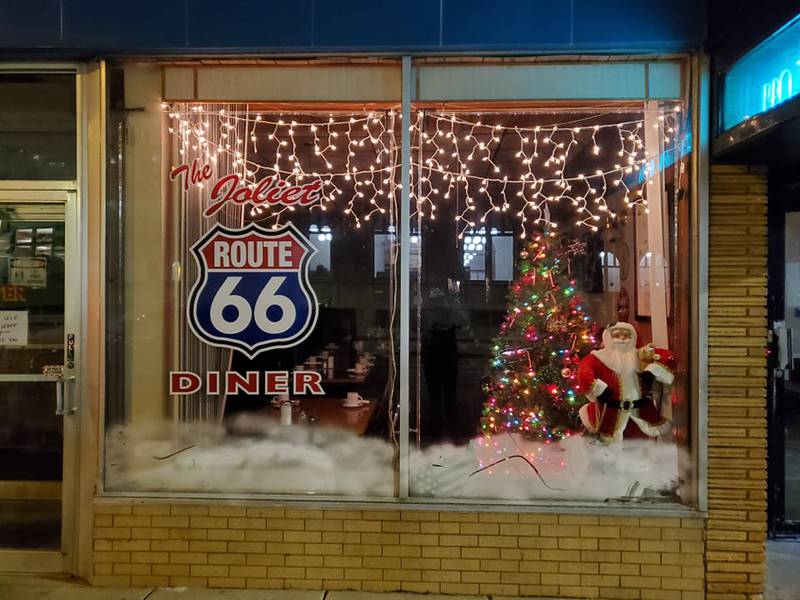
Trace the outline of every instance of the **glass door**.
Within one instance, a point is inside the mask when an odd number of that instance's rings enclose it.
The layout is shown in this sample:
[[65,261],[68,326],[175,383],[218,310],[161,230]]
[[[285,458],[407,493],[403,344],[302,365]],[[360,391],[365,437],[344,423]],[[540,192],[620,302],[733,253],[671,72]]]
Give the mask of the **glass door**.
[[784,465],[783,480],[783,506],[784,512],[783,519],[785,523],[800,523],[800,212],[787,212],[785,216],[784,281],[784,312],[783,333],[778,323],[778,334],[784,342],[779,349],[779,366],[781,382],[780,414],[783,424]]
[[80,295],[74,274],[78,266],[75,255],[73,223],[74,193],[58,191],[0,191],[0,570],[43,571],[65,571],[72,541],[68,506],[75,472],[71,469],[75,404],[75,380],[77,360],[77,313]]

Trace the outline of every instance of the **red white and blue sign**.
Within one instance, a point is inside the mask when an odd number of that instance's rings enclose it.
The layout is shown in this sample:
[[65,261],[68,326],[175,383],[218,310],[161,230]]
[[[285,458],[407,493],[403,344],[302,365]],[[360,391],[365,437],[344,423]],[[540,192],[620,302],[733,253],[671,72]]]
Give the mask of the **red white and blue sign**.
[[277,229],[265,229],[252,223],[242,229],[230,229],[217,224],[191,247],[198,270],[198,278],[190,294],[187,310],[190,325],[195,335],[210,345],[239,350],[250,358],[266,350],[292,347],[305,340],[315,327],[318,314],[318,301],[308,279],[308,264],[316,249],[291,222]]

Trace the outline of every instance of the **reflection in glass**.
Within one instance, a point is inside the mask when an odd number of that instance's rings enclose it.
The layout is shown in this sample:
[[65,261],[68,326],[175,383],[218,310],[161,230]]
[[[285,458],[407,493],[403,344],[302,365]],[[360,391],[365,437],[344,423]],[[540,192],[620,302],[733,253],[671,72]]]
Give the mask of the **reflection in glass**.
[[[411,223],[398,223],[400,123],[393,106],[368,111],[274,112],[274,107],[240,104],[181,104],[126,112],[127,97],[158,97],[160,74],[137,72],[137,78],[124,79],[128,66],[119,70],[127,89],[112,118],[128,136],[116,138],[118,196],[107,214],[118,221],[107,254],[122,257],[111,269],[110,289],[115,292],[111,368],[118,376],[108,394],[105,485],[107,490],[283,494],[362,498],[402,495],[400,470],[408,461],[411,497],[447,499],[686,501],[680,486],[688,477],[687,333],[686,302],[651,302],[653,317],[628,316],[642,347],[655,340],[678,356],[671,390],[639,385],[642,395],[613,410],[634,410],[645,402],[677,426],[657,439],[625,439],[624,450],[608,447],[599,435],[588,435],[580,415],[589,391],[576,383],[581,361],[600,343],[599,331],[575,341],[593,323],[603,326],[620,320],[623,289],[638,293],[636,257],[624,257],[634,267],[623,272],[618,248],[643,248],[661,232],[665,287],[686,279],[686,255],[671,224],[686,222],[676,199],[686,123],[675,106],[646,111],[638,105],[599,110],[481,112],[417,112],[412,119]],[[290,221],[316,250],[308,276],[318,301],[319,317],[311,335],[290,347],[250,355],[201,339],[187,316],[194,285],[206,285],[191,247],[217,223],[233,230],[255,225],[267,232]],[[322,181],[326,200],[308,207],[214,199],[215,182],[233,176],[242,186],[242,199],[270,176],[292,183]],[[323,395],[217,386],[217,378],[275,371],[314,371],[322,377]],[[400,456],[397,362],[402,341],[410,347],[410,456]],[[487,426],[490,383],[519,373],[508,385],[532,396],[498,404],[494,428]],[[198,383],[183,394],[169,393],[170,371],[196,376]],[[656,164],[645,149],[655,135],[664,154],[656,169],[664,188],[649,184]],[[398,339],[398,313],[404,302],[412,314],[410,340]],[[541,235],[559,249],[545,266],[532,245]],[[549,427],[546,402],[560,401],[566,426]],[[526,322],[531,315],[531,330],[515,331],[514,347],[501,347],[502,330]],[[182,168],[208,180],[163,183],[172,169]],[[410,264],[398,264],[402,227],[408,227]],[[406,267],[411,276],[411,296],[399,298],[398,275]],[[637,378],[655,359],[648,349],[634,366]],[[631,218],[633,206],[652,210],[648,220]],[[235,321],[239,313],[230,308],[223,319]],[[243,288],[227,290],[243,299]],[[645,226],[648,239],[633,230]]]
[[599,252],[603,271],[603,287],[605,292],[617,292],[621,289],[620,280],[620,266],[618,258],[611,250]]
[[[666,240],[677,208],[674,198],[675,161],[679,159],[675,137],[684,125],[677,113],[666,107],[658,116],[641,112],[548,114],[540,112],[453,114],[431,112],[419,117],[421,150],[415,164],[422,165],[423,200],[435,205],[435,217],[413,220],[422,232],[423,253],[438,260],[426,262],[413,281],[412,346],[418,368],[412,371],[413,419],[410,492],[415,497],[523,500],[543,498],[682,502],[682,483],[690,478],[686,430],[685,379],[650,385],[645,367],[656,360],[649,354],[634,369],[636,380],[624,385],[641,390],[634,404],[619,406],[633,415],[618,447],[609,445],[579,409],[599,400],[576,380],[583,359],[601,345],[600,329],[593,335],[592,322],[603,327],[618,320],[618,301],[622,288],[635,289],[644,272],[623,273],[615,249],[646,245],[647,236],[633,229],[660,227]],[[648,180],[654,173],[645,160],[645,148],[652,134],[665,142],[661,180],[670,182],[660,193]],[[685,373],[687,334],[673,311],[664,316],[680,362],[678,372]],[[637,349],[655,340],[651,319],[638,315],[629,322],[638,335]],[[663,206],[634,221],[632,207]],[[662,261],[661,294],[672,276]],[[653,422],[677,424],[674,436],[667,426],[651,427],[641,414]],[[650,288],[638,288],[638,296],[651,295]],[[651,117],[656,125],[646,129],[643,122]],[[446,193],[449,202],[435,201]]]
[[29,381],[10,381],[1,379],[41,375],[46,367],[64,365],[64,208],[62,204],[26,203],[0,203],[0,549],[59,549],[61,538],[61,491],[63,448],[63,419],[55,414],[56,388],[53,382]]
[[784,435],[784,515],[786,521],[800,521],[800,377],[797,372],[800,365],[800,212],[786,212],[784,235],[785,243],[784,260],[785,302],[783,310],[788,341],[783,343],[781,352],[776,353],[780,367],[784,368],[783,395],[780,408],[783,417]]
[[76,176],[76,103],[74,75],[59,74],[5,73],[0,75],[0,180],[74,180]]
[[[112,420],[107,423],[105,485],[108,490],[218,491],[326,496],[384,497],[396,494],[397,415],[396,384],[397,268],[395,185],[399,147],[395,112],[274,114],[234,105],[176,105],[149,115],[134,114],[125,126],[131,133],[159,131],[163,119],[172,130],[163,142],[172,150],[171,163],[152,175],[164,180],[172,166],[197,162],[210,168],[211,177],[203,186],[172,183],[166,205],[172,207],[163,226],[176,237],[168,258],[174,269],[171,285],[155,286],[148,264],[159,264],[160,228],[132,227],[129,242],[138,251],[126,253],[125,322],[124,351],[136,364],[124,371],[125,385],[110,397]],[[308,266],[309,280],[318,302],[316,323],[310,335],[286,348],[267,350],[250,357],[239,351],[206,343],[190,327],[185,310],[200,276],[191,248],[216,222],[234,230],[254,224],[266,231],[290,221],[315,249]],[[228,203],[208,217],[211,186],[223,177],[243,174],[254,183],[270,176],[304,184],[329,171],[335,174],[324,177],[327,201],[310,207]],[[243,378],[255,372],[262,383],[265,372],[318,372],[323,394],[293,389],[272,393],[259,384],[255,390],[210,387],[208,376],[225,381],[227,373]],[[155,211],[159,192],[149,193],[130,186],[123,201],[122,214],[132,220],[142,203]],[[169,395],[169,370],[198,375],[202,383],[196,392]],[[152,156],[125,145],[129,168],[147,168]],[[232,321],[238,317],[231,311],[223,317]],[[381,205],[369,203],[371,198],[380,196]],[[163,355],[154,355],[152,348],[163,348]]]
[[61,524],[61,490],[63,450],[63,419],[55,414],[55,384],[50,382],[0,382],[0,424],[0,526],[0,548],[55,549],[60,548]]
[[[25,334],[16,341],[3,338],[0,330],[0,374],[41,374],[44,366],[63,364],[64,326],[64,207],[60,204],[28,203],[0,203],[0,319],[25,319],[25,326],[20,325],[13,330]],[[46,244],[35,244],[35,240],[51,240]]]

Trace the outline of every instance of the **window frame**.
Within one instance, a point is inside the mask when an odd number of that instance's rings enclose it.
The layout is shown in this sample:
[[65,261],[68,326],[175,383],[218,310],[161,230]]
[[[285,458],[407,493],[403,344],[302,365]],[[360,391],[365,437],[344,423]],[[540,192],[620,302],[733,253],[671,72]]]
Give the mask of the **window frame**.
[[[603,250],[601,253],[601,265],[603,276],[603,287],[605,292],[619,292],[619,285],[617,289],[611,289],[611,273],[616,272],[616,281],[619,282],[621,278],[621,265],[617,256],[612,250]],[[609,256],[613,258],[615,264],[609,264]]]
[[[410,403],[410,329],[412,302],[411,293],[410,228],[400,226],[395,234],[399,248],[399,367],[398,371],[400,424],[399,491],[395,496],[385,498],[367,497],[316,496],[310,500],[306,495],[234,493],[106,491],[100,476],[98,495],[111,497],[194,498],[212,497],[253,502],[287,502],[319,507],[388,507],[445,510],[552,512],[619,515],[623,511],[628,515],[695,516],[704,514],[707,506],[706,389],[708,376],[703,374],[707,359],[707,292],[708,250],[707,246],[708,162],[708,127],[697,114],[704,110],[707,115],[708,107],[708,64],[697,58],[679,57],[683,79],[691,83],[681,82],[682,99],[692,112],[691,126],[696,142],[690,158],[691,173],[690,214],[691,239],[689,272],[691,280],[692,328],[690,347],[693,355],[688,371],[687,393],[691,399],[690,415],[695,425],[691,433],[695,492],[690,502],[684,505],[667,504],[650,506],[573,500],[515,500],[409,498],[410,438],[409,425]],[[419,59],[403,56],[401,60],[400,111],[405,122],[410,122],[412,111],[433,104],[440,106],[450,98],[433,101],[424,95],[422,100],[415,99],[413,91],[423,78],[430,88],[433,77],[441,68],[434,59]],[[411,223],[410,212],[412,201],[410,194],[411,137],[408,128],[402,128],[401,145],[401,192],[398,224]],[[505,102],[542,102],[532,99],[526,85],[517,85],[506,91],[509,98],[495,99],[488,103],[503,107]],[[621,62],[644,67],[645,79],[649,78],[648,65],[675,64],[676,58],[644,62],[636,59]],[[487,264],[485,279],[464,283],[506,283],[493,278],[493,265]],[[496,71],[501,77],[512,78],[521,76],[523,72],[502,74],[504,67],[500,58]],[[105,426],[101,425],[101,475],[103,470]],[[487,232],[486,259],[491,263],[491,236]],[[567,76],[578,80],[586,77],[578,68]],[[592,60],[566,63],[571,67],[596,63]],[[454,65],[454,73],[460,77],[468,66]],[[574,104],[575,99],[547,98]],[[518,247],[516,236],[512,235],[514,253]],[[548,61],[548,68],[562,64]],[[647,90],[640,101],[652,96]],[[462,95],[456,99],[467,102]],[[578,97],[583,102],[591,99]]]
[[[478,279],[464,279],[464,285],[477,284],[483,285],[488,284],[503,284],[511,282],[516,275],[516,269],[513,259],[516,254],[517,246],[517,236],[512,232],[505,231],[495,227],[489,227],[488,231],[480,232],[483,227],[476,231],[465,232],[463,237],[478,235],[486,237],[485,245],[482,251],[484,255],[484,262],[483,277]],[[495,245],[494,240],[499,237],[511,238],[512,244],[512,279],[496,279],[494,264],[494,259]],[[463,262],[463,256],[467,252],[465,240],[459,240],[459,252]]]
[[[328,263],[325,273],[321,274],[316,274],[309,264],[309,278],[316,281],[329,281],[334,279],[332,254],[333,248],[333,241],[335,238],[334,232],[329,225],[321,225],[311,223],[307,232],[313,243],[323,241],[327,243]],[[320,235],[330,235],[331,239],[320,240],[316,237]],[[319,253],[319,248],[318,251],[311,260],[312,263]]]

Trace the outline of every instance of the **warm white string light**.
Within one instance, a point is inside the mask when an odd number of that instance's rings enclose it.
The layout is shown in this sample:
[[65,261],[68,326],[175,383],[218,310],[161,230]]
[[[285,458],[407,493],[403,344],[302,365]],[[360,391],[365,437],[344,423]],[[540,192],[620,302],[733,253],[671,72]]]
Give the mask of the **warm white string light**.
[[[641,205],[647,210],[646,184],[652,177],[653,164],[645,149],[643,119],[585,124],[588,118],[547,125],[523,126],[502,122],[502,114],[491,115],[498,122],[491,124],[458,115],[418,110],[410,128],[412,135],[412,217],[434,219],[441,204],[452,202],[462,238],[464,232],[484,224],[493,212],[510,214],[518,218],[524,238],[530,224],[555,229],[559,224],[550,216],[557,207],[569,207],[574,214],[574,224],[596,230],[603,218],[616,219],[618,211]],[[212,165],[222,153],[231,159],[232,169],[252,189],[265,174],[275,174],[296,184],[313,178],[322,180],[324,201],[311,207],[326,211],[337,207],[352,218],[357,228],[377,214],[385,214],[399,193],[399,112],[389,110],[350,115],[296,115],[291,118],[243,110],[218,109],[206,104],[163,105],[171,120],[170,131],[177,137],[181,160],[198,157]],[[660,115],[654,134],[662,136],[665,148],[674,139],[679,120],[677,110]],[[284,212],[294,210],[294,206],[251,206],[249,216],[278,225]],[[513,147],[511,156],[497,157]],[[609,202],[618,199],[614,208]]]

